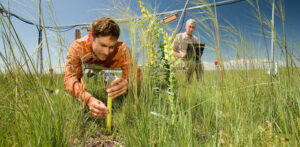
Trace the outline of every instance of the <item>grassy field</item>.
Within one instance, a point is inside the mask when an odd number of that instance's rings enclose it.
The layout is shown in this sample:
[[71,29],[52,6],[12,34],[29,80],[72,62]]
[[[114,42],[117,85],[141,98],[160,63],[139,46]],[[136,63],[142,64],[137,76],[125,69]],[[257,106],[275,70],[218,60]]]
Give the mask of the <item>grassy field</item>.
[[[160,99],[148,93],[147,83],[143,83],[136,97],[131,90],[125,97],[120,97],[113,102],[113,135],[116,140],[126,146],[152,146],[153,142],[157,142],[159,146],[196,146],[200,145],[207,146],[222,145],[231,146],[299,146],[300,127],[299,102],[300,88],[299,77],[295,74],[288,79],[285,68],[280,68],[280,75],[271,79],[269,75],[263,70],[244,71],[240,70],[224,72],[225,76],[222,84],[216,81],[215,71],[205,71],[204,80],[199,82],[186,83],[184,72],[177,72],[178,84],[178,100],[176,104],[177,111],[175,124],[171,124],[170,117],[169,104],[166,93],[162,93]],[[105,121],[91,118],[86,108],[64,91],[62,75],[55,75],[52,80],[47,74],[40,77],[43,88],[29,81],[25,75],[21,74],[16,75],[1,74],[1,105],[0,109],[1,117],[1,146],[54,146],[85,145],[93,140],[92,135],[105,139]],[[87,89],[97,97],[104,101],[106,97],[101,78],[96,80],[84,78],[88,85]],[[52,93],[49,89],[54,90],[59,89],[58,94]],[[160,88],[164,89],[164,83]]]
[[[199,27],[205,30],[211,41],[206,44],[207,49],[213,51],[220,64],[218,71],[205,71],[203,81],[186,82],[185,72],[177,70],[173,63],[176,59],[172,55],[172,35],[169,27],[159,22],[158,18],[151,15],[142,2],[138,0],[143,18],[138,21],[130,19],[128,23],[122,25],[122,32],[126,31],[130,35],[131,47],[131,52],[135,53],[134,60],[139,56],[143,56],[142,82],[140,87],[132,83],[127,94],[118,98],[113,101],[112,134],[106,134],[106,120],[97,120],[91,117],[87,107],[71,96],[64,90],[62,74],[52,74],[46,72],[40,75],[35,67],[36,63],[33,59],[35,53],[29,54],[10,21],[1,14],[0,18],[3,48],[0,53],[1,60],[0,77],[0,146],[89,146],[105,144],[119,144],[119,146],[203,146],[300,146],[300,84],[299,67],[296,66],[295,61],[299,61],[299,46],[291,47],[286,40],[284,25],[282,29],[283,35],[276,34],[276,43],[284,57],[285,63],[279,67],[279,73],[275,76],[270,76],[267,72],[267,67],[260,66],[265,64],[263,60],[259,64],[257,59],[267,58],[254,48],[255,42],[246,39],[238,29],[231,25],[219,25],[216,10],[212,8],[203,8],[203,17],[209,21],[196,20]],[[88,78],[84,75],[87,90],[106,104],[107,95],[104,89],[102,77],[94,78]],[[230,59],[226,57],[225,51],[221,52],[221,42],[234,51],[234,59],[249,61],[249,68],[234,66],[233,70],[225,70],[224,65]],[[258,1],[248,1],[256,12],[255,16],[261,26],[262,37],[265,41],[269,36],[270,21],[260,17],[263,15],[259,8]],[[284,9],[279,17],[284,24]],[[115,9],[125,9],[120,5],[115,5]],[[277,7],[281,10],[283,4],[279,3]],[[60,50],[63,46],[58,38],[57,44],[61,45]],[[55,37],[60,38],[61,34],[57,32]],[[202,4],[206,1],[199,0]],[[52,67],[50,62],[47,66]]]

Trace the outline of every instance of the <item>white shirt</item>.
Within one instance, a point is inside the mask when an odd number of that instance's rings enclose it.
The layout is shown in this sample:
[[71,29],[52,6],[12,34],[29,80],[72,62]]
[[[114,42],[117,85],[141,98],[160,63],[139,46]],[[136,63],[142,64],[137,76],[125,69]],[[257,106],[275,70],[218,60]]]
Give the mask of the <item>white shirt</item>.
[[189,36],[185,33],[187,32],[185,32],[177,34],[172,44],[173,50],[177,52],[181,52],[186,53],[187,48],[189,43],[199,43],[199,39],[193,35],[191,36]]

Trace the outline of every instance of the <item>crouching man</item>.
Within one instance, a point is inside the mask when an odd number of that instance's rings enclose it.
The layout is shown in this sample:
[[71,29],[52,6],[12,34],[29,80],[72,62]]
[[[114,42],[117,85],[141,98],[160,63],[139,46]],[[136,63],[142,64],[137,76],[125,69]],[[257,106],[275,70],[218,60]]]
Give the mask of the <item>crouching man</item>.
[[[116,22],[109,18],[99,18],[94,20],[92,26],[92,31],[88,35],[76,40],[71,44],[68,52],[66,57],[66,61],[64,75],[64,85],[66,90],[72,95],[80,100],[83,104],[88,106],[91,115],[95,118],[105,118],[108,113],[108,110],[104,103],[96,98],[86,90],[84,82],[82,78],[83,74],[82,64],[96,64],[103,67],[108,68],[122,68],[122,78],[115,78],[111,83],[110,88],[106,89],[108,96],[112,97],[113,99],[127,92],[128,86],[129,77],[133,77],[137,78],[138,85],[140,82],[140,69],[137,67],[133,68],[133,62],[129,48],[122,41],[118,40],[120,33],[120,28]],[[131,73],[135,73],[136,77],[134,76],[130,76]]]

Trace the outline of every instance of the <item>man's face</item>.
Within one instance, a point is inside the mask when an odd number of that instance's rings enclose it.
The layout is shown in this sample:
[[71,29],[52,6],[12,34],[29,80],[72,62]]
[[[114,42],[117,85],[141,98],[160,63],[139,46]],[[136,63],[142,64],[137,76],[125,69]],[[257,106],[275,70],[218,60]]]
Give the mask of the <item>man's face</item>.
[[195,23],[187,23],[186,26],[186,31],[187,35],[191,36],[193,33],[195,29],[196,25]]
[[116,46],[117,39],[113,38],[110,34],[109,36],[100,36],[96,38],[94,38],[92,46],[93,51],[97,57],[100,61],[105,61],[107,58],[114,50],[115,44]]

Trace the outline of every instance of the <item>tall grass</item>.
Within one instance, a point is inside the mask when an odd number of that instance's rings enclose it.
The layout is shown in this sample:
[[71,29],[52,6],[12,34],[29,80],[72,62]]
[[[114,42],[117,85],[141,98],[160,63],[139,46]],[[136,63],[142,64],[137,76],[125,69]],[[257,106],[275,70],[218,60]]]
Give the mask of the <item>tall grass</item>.
[[[289,66],[279,67],[279,74],[272,78],[266,73],[267,67],[258,65],[264,65],[264,60],[258,60],[266,57],[255,50],[256,46],[267,49],[266,44],[260,45],[256,44],[230,23],[220,25],[216,8],[208,7],[201,9],[201,15],[196,19],[198,26],[208,38],[204,39],[208,50],[213,50],[222,66],[219,76],[222,80],[216,80],[215,71],[205,71],[204,81],[187,83],[184,71],[176,71],[173,67],[170,46],[173,40],[169,38],[168,26],[159,22],[158,17],[152,16],[148,6],[140,1],[142,13],[144,17],[137,20],[131,18],[141,12],[131,12],[124,3],[114,3],[116,9],[125,10],[121,17],[129,18],[129,22],[121,24],[123,32],[128,32],[130,39],[132,56],[132,60],[137,61],[139,56],[143,56],[142,83],[139,88],[135,82],[131,82],[130,89],[126,95],[116,99],[113,103],[113,117],[112,115],[113,136],[117,136],[119,142],[127,146],[267,146],[299,146],[300,134],[300,88],[299,68],[295,67],[294,55],[296,57],[297,50],[289,47],[287,36],[276,33],[276,44],[285,54],[284,58]],[[1,31],[6,53],[2,49],[0,55],[4,65],[0,72],[0,135],[0,146],[64,146],[85,145],[92,135],[97,134],[103,137],[105,130],[105,121],[91,118],[86,108],[64,91],[62,75],[58,73],[52,77],[47,74],[37,74],[32,57],[27,51],[10,21],[1,14]],[[271,28],[269,20],[264,18],[264,14],[259,7],[259,2],[254,3],[248,1],[254,9],[258,24],[261,28],[262,38],[267,41],[269,35],[267,30],[279,28]],[[102,84],[101,78],[95,81],[84,77],[88,90],[95,96],[105,102],[106,94]],[[231,64],[221,48],[225,47],[234,51],[235,59],[242,62]],[[283,3],[276,3],[280,11],[280,17],[285,24]],[[57,31],[58,45],[63,46],[62,40]],[[135,78],[135,68],[130,75]],[[56,89],[60,91],[56,94],[51,91]],[[224,70],[229,67],[233,70]],[[200,3],[208,3],[201,0]],[[12,55],[8,60],[8,54]]]
[[[299,97],[297,82],[289,83],[294,86],[287,86],[286,84],[289,77],[287,73],[289,69],[299,70],[295,67],[284,67],[279,69],[280,75],[270,80],[270,76],[266,73],[267,67],[258,65],[265,65],[264,60],[257,59],[266,57],[255,50],[252,41],[247,39],[238,29],[229,23],[227,26],[219,25],[216,9],[208,7],[200,11],[205,14],[203,18],[197,19],[200,28],[207,28],[202,31],[208,35],[214,42],[209,44],[208,48],[214,50],[218,59],[226,61],[224,58],[220,49],[221,39],[223,40],[227,37],[222,38],[220,32],[225,36],[230,36],[230,39],[224,41],[226,46],[235,51],[236,59],[244,62],[227,66],[231,66],[236,70],[225,70],[222,68],[219,76],[222,79],[216,83],[214,73],[207,71],[205,73],[205,80],[201,83],[186,83],[181,72],[176,73],[178,81],[179,93],[177,107],[177,120],[174,126],[168,118],[170,105],[164,92],[165,86],[162,81],[160,89],[161,95],[158,97],[152,97],[156,94],[149,95],[152,91],[148,89],[141,89],[141,93],[149,93],[137,97],[140,99],[138,105],[140,113],[132,116],[132,103],[126,101],[122,109],[118,126],[123,126],[120,129],[127,138],[125,142],[129,146],[149,146],[154,142],[161,146],[197,146],[201,144],[205,146],[219,145],[234,146],[255,146],[259,145],[266,146],[297,145],[299,133],[296,129],[296,119],[299,118],[299,109],[297,97]],[[269,38],[263,30],[276,29],[265,25],[261,25],[262,35],[263,38]],[[258,17],[258,24],[266,23],[270,24],[269,20]],[[298,80],[297,73],[293,74],[293,81]],[[146,69],[143,75],[148,78],[148,73]],[[257,15],[262,15],[262,13],[257,7],[258,11]],[[148,52],[151,48],[148,47],[144,52]],[[283,44],[277,40],[276,44]],[[294,95],[292,96],[285,95],[288,93]],[[295,106],[291,109],[289,105]],[[276,5],[283,5],[281,2]],[[281,37],[278,33],[276,37]],[[267,51],[269,49],[263,45]],[[205,1],[199,1],[205,4]],[[145,86],[146,81],[143,81]]]
[[[71,97],[64,92],[61,83],[63,80],[61,75],[54,75],[53,79],[46,75],[37,74],[34,62],[24,46],[21,37],[20,39],[17,31],[16,33],[14,26],[8,18],[6,12],[3,13],[5,14],[0,16],[2,41],[5,46],[5,50],[9,56],[3,54],[1,48],[1,61],[3,64],[0,80],[1,90],[1,105],[0,109],[1,117],[0,142],[1,146],[65,146],[72,145],[74,140],[87,140],[88,137],[94,134],[97,124],[88,120],[89,116],[84,112],[84,108]],[[56,94],[51,90],[59,89],[60,93]],[[2,3],[0,4],[1,8],[3,8]]]

